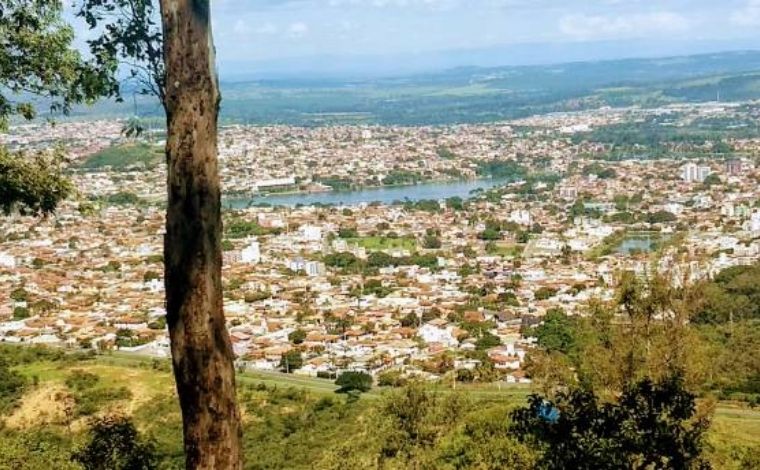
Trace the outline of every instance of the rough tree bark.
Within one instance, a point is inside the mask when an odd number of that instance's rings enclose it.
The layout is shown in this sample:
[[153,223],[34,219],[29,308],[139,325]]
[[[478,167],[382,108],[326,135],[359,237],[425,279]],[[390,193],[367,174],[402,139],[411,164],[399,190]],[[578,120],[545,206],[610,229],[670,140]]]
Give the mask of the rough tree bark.
[[167,121],[168,202],[164,251],[167,313],[174,373],[182,414],[187,469],[242,469],[240,420],[236,402],[233,356],[223,312],[221,274],[221,240],[220,187],[217,158],[217,122],[220,97],[215,69],[214,50],[210,25],[209,0],[160,0],[164,40],[164,55],[166,67],[166,86],[165,105]]

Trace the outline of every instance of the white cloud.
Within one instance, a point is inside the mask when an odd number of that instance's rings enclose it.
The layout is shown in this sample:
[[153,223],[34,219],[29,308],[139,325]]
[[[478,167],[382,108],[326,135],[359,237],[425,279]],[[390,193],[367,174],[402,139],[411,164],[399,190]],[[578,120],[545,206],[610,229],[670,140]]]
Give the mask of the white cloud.
[[733,24],[741,26],[760,26],[760,0],[748,0],[742,8],[735,11],[730,15],[730,20]]
[[586,15],[576,14],[563,16],[559,22],[560,33],[575,39],[581,40],[627,38],[659,33],[677,33],[689,30],[692,25],[690,20],[680,14],[664,11],[650,13],[623,15]]
[[270,23],[266,23],[255,29],[256,34],[265,35],[272,35],[277,33],[278,29],[274,24]]
[[273,24],[268,22],[254,28],[244,19],[240,18],[235,21],[232,29],[234,34],[241,36],[247,36],[253,33],[257,35],[265,35],[269,36],[278,33],[279,28]]
[[461,0],[329,0],[328,4],[333,7],[342,6],[366,6],[379,8],[394,7],[423,7],[433,9],[449,9],[461,3]]

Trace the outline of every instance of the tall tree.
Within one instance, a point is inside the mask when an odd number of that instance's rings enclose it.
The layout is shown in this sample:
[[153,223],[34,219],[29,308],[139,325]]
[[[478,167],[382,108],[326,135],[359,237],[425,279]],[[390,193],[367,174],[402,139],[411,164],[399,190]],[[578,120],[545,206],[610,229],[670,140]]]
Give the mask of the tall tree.
[[217,157],[217,123],[220,99],[210,21],[209,0],[160,0],[164,37],[164,57],[166,72],[165,106],[167,121],[168,200],[164,254],[167,301],[167,315],[176,383],[182,411],[187,469],[229,469],[242,468],[241,430],[236,398],[232,348],[224,318],[221,277],[222,257],[221,243],[222,233],[220,184]]
[[144,92],[157,95],[165,108],[167,127],[166,157],[168,166],[168,200],[164,249],[167,319],[170,334],[174,374],[182,412],[186,460],[189,469],[242,468],[241,429],[235,393],[235,381],[232,350],[222,308],[221,257],[222,220],[217,155],[217,123],[220,98],[211,29],[209,0],[159,0],[161,29],[157,29],[155,8],[151,0],[85,0],[80,13],[92,28],[101,28],[102,34],[90,43],[93,53],[105,64],[117,59],[127,64]]

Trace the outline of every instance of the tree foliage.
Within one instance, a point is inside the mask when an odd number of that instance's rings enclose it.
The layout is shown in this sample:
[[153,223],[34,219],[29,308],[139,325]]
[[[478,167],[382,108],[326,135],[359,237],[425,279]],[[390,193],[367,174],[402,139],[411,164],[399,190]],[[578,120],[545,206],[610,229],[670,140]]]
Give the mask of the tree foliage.
[[39,215],[46,215],[52,213],[60,202],[73,192],[73,185],[63,174],[63,157],[59,152],[47,153],[39,153],[35,155],[8,152],[4,147],[0,146],[0,208],[6,215],[18,209],[22,214]]
[[0,414],[13,407],[21,397],[27,385],[27,381],[25,377],[11,368],[1,357],[0,360]]
[[335,384],[340,387],[337,393],[366,392],[371,389],[373,382],[372,376],[364,372],[358,371],[345,371],[336,379]]
[[[159,10],[153,0],[82,0],[77,13],[95,33],[95,38],[88,41],[88,45],[98,67],[106,69],[113,63],[126,65],[130,72],[133,87],[140,93],[154,95],[163,103],[165,98],[165,69],[163,53],[163,37]],[[116,83],[116,92],[121,91]]]
[[539,467],[549,469],[617,469],[622,468],[643,469],[650,468],[673,469],[703,469],[711,468],[703,457],[705,433],[709,425],[708,419],[697,414],[694,395],[685,390],[682,377],[675,375],[656,383],[645,379],[627,388],[616,402],[601,402],[594,392],[580,389],[559,393],[552,401],[536,394],[530,397],[529,406],[513,412],[513,430],[524,441],[532,443],[542,449]]
[[85,61],[79,51],[72,46],[74,31],[62,18],[63,3],[58,0],[4,0],[0,5],[0,132],[7,127],[10,117],[18,115],[25,119],[33,119],[36,115],[34,97],[42,97],[48,102],[51,113],[68,113],[74,104],[93,101],[98,97],[111,94],[115,88],[111,77],[116,68],[115,61],[104,59],[98,67],[94,63]]
[[73,455],[73,460],[79,463],[86,470],[152,470],[157,468],[154,445],[150,442],[141,439],[134,425],[128,418],[117,416],[107,416],[96,419],[91,423],[88,440],[85,445]]

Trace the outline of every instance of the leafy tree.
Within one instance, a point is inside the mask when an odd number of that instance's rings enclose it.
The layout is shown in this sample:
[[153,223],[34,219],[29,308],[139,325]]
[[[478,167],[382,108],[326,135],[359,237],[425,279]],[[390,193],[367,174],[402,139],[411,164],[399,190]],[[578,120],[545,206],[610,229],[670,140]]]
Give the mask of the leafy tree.
[[10,297],[12,300],[21,302],[22,301],[26,301],[30,298],[28,292],[22,287],[20,287],[15,289],[11,292]]
[[[6,130],[11,116],[18,115],[25,119],[33,119],[37,113],[31,97],[43,97],[49,104],[51,113],[68,113],[74,104],[93,101],[97,98],[111,93],[115,84],[109,77],[114,68],[114,62],[103,63],[102,68],[86,62],[73,45],[74,31],[62,18],[62,2],[55,0],[6,0],[0,6],[0,30],[2,37],[0,44],[0,132]],[[31,214],[51,214],[58,203],[72,192],[72,185],[62,174],[63,157],[59,152],[30,156],[18,153],[12,154],[0,145],[0,207],[6,214],[15,209]]]
[[359,371],[345,371],[336,379],[335,384],[340,387],[337,391],[337,393],[366,392],[370,390],[373,383],[373,379],[369,374]]
[[536,336],[538,345],[548,352],[557,351],[565,354],[569,354],[575,349],[576,343],[576,334],[573,322],[562,309],[549,309],[542,323],[533,330],[532,334]]
[[721,180],[718,174],[716,173],[712,173],[707,176],[703,182],[703,184],[705,188],[709,188],[713,186],[714,185],[719,185],[721,184]]
[[381,251],[374,251],[369,254],[367,260],[367,265],[371,267],[376,267],[376,268],[392,266],[397,262],[391,255]]
[[30,96],[45,97],[49,103],[51,112],[68,113],[74,104],[93,101],[99,97],[110,94],[115,84],[109,77],[115,66],[113,61],[103,62],[103,69],[87,62],[72,44],[74,37],[73,28],[66,24],[62,16],[62,2],[55,0],[4,0],[0,8],[0,30],[4,39],[0,43],[0,131],[5,130],[12,115],[19,115],[26,119],[33,119],[37,112]]
[[507,411],[507,407],[499,406],[484,410],[479,410],[468,415],[459,425],[454,428],[453,432],[442,439],[438,449],[438,464],[440,468],[465,469],[498,469],[531,470],[536,468],[536,455],[530,448],[516,439],[510,428],[511,423],[503,418]]
[[501,234],[496,228],[488,227],[478,234],[478,238],[482,240],[492,241],[502,239]]
[[455,211],[459,211],[464,210],[464,202],[462,198],[457,196],[454,197],[448,198],[447,197],[446,202],[447,206],[451,209]]
[[393,369],[395,370],[389,370],[378,374],[377,379],[378,386],[385,387],[400,387],[405,385],[407,381],[403,376],[402,372],[399,370]]
[[477,350],[485,350],[493,348],[498,346],[502,344],[500,338],[494,335],[489,332],[485,332],[476,342],[475,345]]
[[653,224],[673,222],[677,220],[677,216],[670,212],[663,210],[647,214],[646,218],[648,223]]
[[534,295],[536,300],[546,300],[552,297],[557,294],[557,289],[547,286],[543,286],[536,290]]
[[403,327],[416,327],[420,325],[420,320],[417,314],[413,312],[409,312],[399,321]]
[[306,333],[303,329],[298,328],[290,333],[288,336],[288,339],[295,344],[300,344],[304,342],[306,338],[307,334]]
[[656,384],[647,378],[628,387],[616,402],[602,403],[593,392],[578,389],[559,393],[553,401],[535,394],[529,397],[529,406],[512,412],[513,430],[522,441],[534,444],[541,450],[540,467],[550,469],[604,469],[635,468],[705,469],[710,467],[702,455],[705,447],[705,434],[709,424],[707,418],[697,415],[694,395],[685,390],[681,376],[674,375]]
[[154,444],[141,438],[133,423],[128,418],[117,416],[106,416],[94,420],[90,426],[88,440],[85,445],[73,455],[73,460],[79,463],[86,470],[152,470],[158,467]]
[[452,160],[457,158],[457,156],[450,148],[443,146],[441,146],[436,149],[436,153],[439,158],[446,160]]
[[440,249],[442,245],[440,238],[434,235],[426,235],[423,241],[424,248],[429,249]]
[[15,306],[13,312],[13,319],[16,320],[22,320],[30,317],[30,312],[28,308],[20,306]]
[[38,215],[46,215],[52,213],[60,201],[69,196],[73,190],[72,184],[63,174],[63,156],[58,152],[29,156],[25,154],[8,152],[4,147],[0,146],[0,208],[6,215],[17,209],[23,214]]
[[299,369],[303,367],[304,361],[300,351],[293,349],[283,354],[280,361],[279,367],[285,371],[286,373],[290,373],[294,370]]
[[162,277],[161,276],[158,272],[150,270],[149,270],[144,273],[143,277],[143,281],[145,282],[149,282],[153,280],[158,280]]
[[356,228],[350,227],[341,227],[338,232],[338,236],[343,239],[358,238],[359,236],[358,232],[357,232]]

